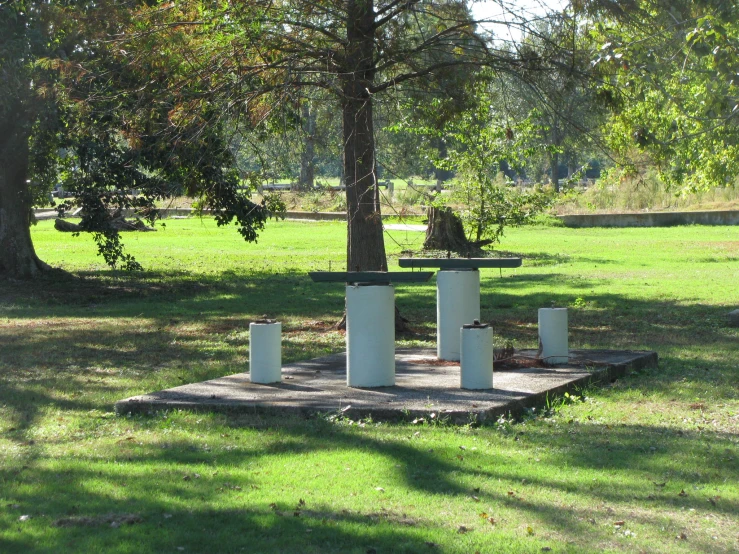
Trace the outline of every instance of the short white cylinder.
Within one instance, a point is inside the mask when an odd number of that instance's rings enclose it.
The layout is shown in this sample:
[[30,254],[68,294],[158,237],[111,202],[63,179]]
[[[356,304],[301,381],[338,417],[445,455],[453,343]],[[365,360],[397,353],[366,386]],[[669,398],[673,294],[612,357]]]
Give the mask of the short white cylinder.
[[265,384],[281,382],[281,323],[277,322],[270,323],[250,323],[250,382]]
[[464,325],[480,319],[480,276],[478,270],[442,270],[437,273],[437,355],[440,360],[455,361],[460,361],[460,328]]
[[538,321],[539,343],[540,356],[546,363],[555,364],[567,363],[569,359],[568,340],[568,316],[566,308],[542,308],[538,310]]
[[394,289],[392,285],[348,285],[346,289],[346,315],[347,371],[347,387],[372,387],[393,386],[395,382],[395,318]]
[[461,360],[460,367],[461,389],[489,389],[493,387],[493,371],[494,355],[493,332],[492,326],[481,327],[461,328],[460,333]]

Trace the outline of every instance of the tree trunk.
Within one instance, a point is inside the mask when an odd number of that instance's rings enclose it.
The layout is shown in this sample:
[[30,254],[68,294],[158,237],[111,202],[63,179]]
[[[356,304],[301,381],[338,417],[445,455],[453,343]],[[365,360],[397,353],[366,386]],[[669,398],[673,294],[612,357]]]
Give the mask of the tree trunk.
[[559,193],[560,189],[559,182],[559,155],[556,151],[550,154],[551,178],[552,182],[555,192]]
[[559,178],[559,153],[557,149],[560,147],[562,140],[560,133],[559,123],[556,118],[552,125],[552,135],[551,142],[553,147],[555,148],[550,155],[551,180],[556,193],[560,193]]
[[[50,267],[37,258],[30,234],[31,197],[27,182],[29,153],[29,137],[24,124],[6,120],[0,122],[0,275],[16,278],[33,278]],[[24,111],[20,110],[14,114],[21,119]]]
[[304,148],[301,154],[301,163],[299,181],[299,188],[302,190],[309,190],[314,188],[315,170],[314,164],[315,146],[315,126],[316,128],[315,114],[308,101],[304,101],[301,108],[302,114],[304,138],[303,144]]
[[[448,154],[447,144],[442,138],[434,138],[432,141],[432,146],[436,148],[439,158],[443,160],[447,158]],[[452,171],[448,169],[441,169],[434,167],[434,177],[438,184],[439,180],[442,183],[451,179],[453,175]]]
[[348,225],[347,240],[347,271],[387,271],[387,266],[381,217],[375,155],[372,96],[369,91],[374,79],[374,56],[375,52],[374,31],[374,13],[372,0],[347,0],[347,23],[346,70],[342,76],[343,162],[346,188]]

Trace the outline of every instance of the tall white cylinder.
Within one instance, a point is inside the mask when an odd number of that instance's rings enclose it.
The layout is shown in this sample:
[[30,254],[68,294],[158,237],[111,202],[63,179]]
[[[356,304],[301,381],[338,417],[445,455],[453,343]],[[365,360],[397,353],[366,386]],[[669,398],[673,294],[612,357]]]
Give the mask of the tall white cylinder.
[[494,358],[493,331],[492,327],[486,325],[478,326],[466,326],[460,329],[460,347],[461,353],[460,373],[461,389],[489,389],[493,387],[493,368]]
[[347,386],[352,387],[372,387],[393,386],[395,382],[395,320],[394,289],[392,285],[360,285],[346,286],[346,299],[347,325],[346,332],[347,354]]
[[479,270],[440,270],[437,274],[437,355],[440,360],[455,361],[460,361],[460,330],[462,325],[471,323],[480,318],[480,279]]
[[250,324],[250,382],[266,384],[280,382],[281,378],[281,322],[255,322]]
[[567,363],[569,359],[568,340],[568,316],[566,308],[542,308],[538,310],[538,321],[539,343],[540,356],[546,363],[555,364]]

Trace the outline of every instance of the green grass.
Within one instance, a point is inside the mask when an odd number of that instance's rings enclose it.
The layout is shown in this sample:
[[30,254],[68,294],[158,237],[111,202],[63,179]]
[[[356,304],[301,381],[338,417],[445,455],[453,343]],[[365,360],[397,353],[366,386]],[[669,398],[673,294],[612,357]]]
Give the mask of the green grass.
[[[570,229],[541,226],[510,230],[500,248],[527,260],[519,270],[483,271],[482,315],[503,339],[525,348],[536,344],[536,308],[553,304],[570,307],[571,347],[652,349],[659,351],[661,367],[622,379],[605,388],[582,391],[580,398],[553,400],[549,410],[518,422],[502,419],[488,426],[394,425],[329,417],[308,420],[169,412],[150,417],[115,417],[111,405],[120,398],[245,370],[248,365],[248,321],[265,314],[283,320],[285,362],[342,350],[344,337],[329,328],[343,311],[342,287],[312,284],[304,273],[311,269],[343,269],[345,231],[341,223],[282,222],[270,226],[256,245],[245,245],[232,229],[217,229],[211,220],[170,220],[158,232],[126,235],[126,244],[149,271],[135,276],[106,270],[89,238],[57,233],[47,221],[32,230],[41,258],[74,274],[52,276],[39,283],[0,282],[0,552],[542,552],[733,552],[739,548],[739,330],[725,326],[725,314],[739,305],[739,227],[684,227],[665,229]],[[398,306],[419,332],[400,344],[434,344],[435,292],[433,284],[397,287]],[[421,233],[390,232],[387,241],[392,266],[402,250],[418,248]]]

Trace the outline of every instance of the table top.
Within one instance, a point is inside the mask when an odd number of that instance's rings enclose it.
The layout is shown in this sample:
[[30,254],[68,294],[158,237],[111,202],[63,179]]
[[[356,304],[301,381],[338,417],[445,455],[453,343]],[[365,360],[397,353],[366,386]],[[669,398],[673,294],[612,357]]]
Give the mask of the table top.
[[429,280],[432,276],[434,272],[411,272],[407,271],[397,272],[382,272],[378,271],[354,272],[344,272],[317,271],[308,273],[313,282],[333,282],[356,283],[369,283],[384,284],[406,282],[424,282]]
[[522,258],[400,258],[399,263],[400,267],[413,268],[438,268],[442,269],[495,268],[516,268],[522,265]]

